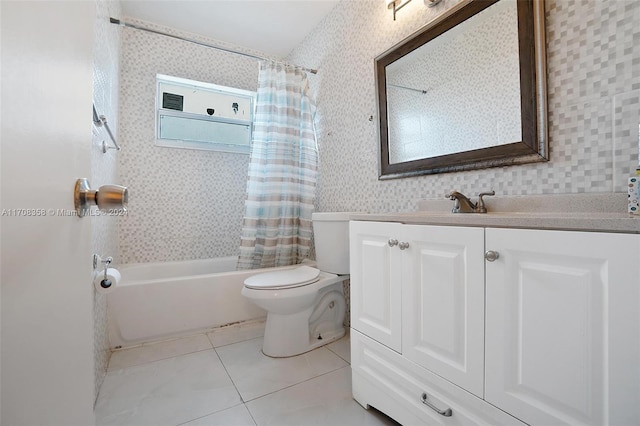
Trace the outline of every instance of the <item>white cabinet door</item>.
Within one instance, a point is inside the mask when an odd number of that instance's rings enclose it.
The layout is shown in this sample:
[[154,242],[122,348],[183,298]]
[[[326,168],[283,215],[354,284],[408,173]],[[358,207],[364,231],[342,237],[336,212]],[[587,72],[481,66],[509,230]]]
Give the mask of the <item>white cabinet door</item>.
[[505,229],[486,229],[486,249],[499,252],[499,258],[493,262],[486,261],[486,379],[485,400],[530,424],[558,424],[621,425],[640,424],[640,284],[640,235]]
[[396,351],[401,351],[401,251],[396,243],[389,244],[390,240],[399,240],[402,226],[398,223],[360,222],[351,221],[350,226],[351,327]]
[[405,357],[424,367],[481,398],[484,393],[484,228],[433,226],[407,226],[403,228],[403,241],[409,242],[409,247],[403,251],[403,292],[402,307],[403,321],[402,352]]

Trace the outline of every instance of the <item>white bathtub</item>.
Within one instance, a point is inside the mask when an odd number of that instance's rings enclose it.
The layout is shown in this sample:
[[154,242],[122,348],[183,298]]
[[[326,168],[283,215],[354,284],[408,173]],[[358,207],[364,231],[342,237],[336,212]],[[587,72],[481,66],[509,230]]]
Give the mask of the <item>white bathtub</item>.
[[[245,279],[252,275],[277,268],[235,272],[237,257],[222,258],[174,262],[120,265],[118,268],[122,275],[122,281],[116,290],[108,295],[107,306],[111,347],[127,346],[185,335],[232,323],[265,317],[267,313],[241,296],[241,290]],[[276,269],[288,269],[296,266],[289,266]]]

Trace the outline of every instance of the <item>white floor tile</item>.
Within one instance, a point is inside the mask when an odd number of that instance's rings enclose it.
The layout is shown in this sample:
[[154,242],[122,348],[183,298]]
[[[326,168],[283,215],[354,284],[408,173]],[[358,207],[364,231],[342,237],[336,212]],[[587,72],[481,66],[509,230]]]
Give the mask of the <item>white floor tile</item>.
[[338,340],[334,342],[327,345],[326,347],[340,357],[346,361],[346,362],[351,363],[350,356],[350,340],[348,328],[345,336]]
[[261,350],[262,344],[262,338],[251,340],[221,347],[215,349],[245,402],[309,379],[348,365],[345,361],[324,347],[291,358],[271,358],[264,355]]
[[205,334],[194,335],[194,336],[155,343],[147,344],[133,348],[114,351],[111,355],[108,367],[108,371],[112,371],[133,366],[145,364],[146,363],[174,357],[204,350],[211,349],[212,345]]
[[360,425],[397,425],[397,423],[376,411],[363,409],[357,402],[352,399],[351,388],[351,371],[349,366],[307,381],[249,402],[246,405],[258,425],[262,426],[273,425],[281,426],[290,425],[301,426],[310,425],[335,426]]
[[236,406],[190,422],[182,424],[182,426],[255,426],[256,424],[250,414],[245,405],[241,403],[241,405]]
[[214,347],[218,347],[260,337],[264,335],[265,324],[265,320],[259,320],[220,328],[209,333],[207,335]]
[[176,425],[240,404],[241,400],[237,392],[214,350],[213,349],[109,372],[101,388],[95,410],[97,425]]

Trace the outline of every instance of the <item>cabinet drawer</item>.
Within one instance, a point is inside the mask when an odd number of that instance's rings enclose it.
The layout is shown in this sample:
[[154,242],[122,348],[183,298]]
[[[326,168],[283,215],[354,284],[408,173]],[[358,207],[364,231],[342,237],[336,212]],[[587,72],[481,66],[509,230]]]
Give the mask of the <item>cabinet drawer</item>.
[[[354,397],[362,406],[370,405],[384,412],[391,417],[404,424],[417,424],[467,425],[476,424],[499,425],[525,425],[518,420],[453,384],[406,359],[399,354],[354,330],[351,331],[351,349]],[[423,393],[427,394],[427,400],[441,410],[451,409],[453,414],[449,417],[439,414],[421,401]]]

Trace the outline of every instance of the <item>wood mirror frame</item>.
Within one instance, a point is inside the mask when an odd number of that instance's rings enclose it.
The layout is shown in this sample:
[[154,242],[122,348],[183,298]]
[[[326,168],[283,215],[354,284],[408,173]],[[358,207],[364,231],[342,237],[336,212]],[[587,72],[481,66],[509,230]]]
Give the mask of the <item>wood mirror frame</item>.
[[379,179],[389,179],[419,175],[452,172],[535,162],[548,161],[548,153],[546,89],[546,72],[544,14],[543,0],[517,0],[518,39],[519,51],[520,83],[521,127],[522,140],[495,146],[433,157],[389,164],[389,138],[386,77],[386,66],[399,59],[499,1],[513,1],[511,0],[464,0],[409,37],[375,59],[376,80],[379,114],[380,158]]

